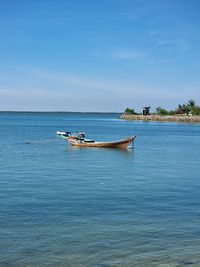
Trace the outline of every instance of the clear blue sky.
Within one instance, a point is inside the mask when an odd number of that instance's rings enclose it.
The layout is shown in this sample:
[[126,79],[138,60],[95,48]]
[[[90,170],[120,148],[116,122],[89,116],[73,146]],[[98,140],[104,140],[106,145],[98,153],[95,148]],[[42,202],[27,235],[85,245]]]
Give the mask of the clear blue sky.
[[158,106],[166,108],[175,108],[177,104],[186,102],[192,97],[200,106],[200,0],[192,0],[89,0],[0,0],[0,110],[81,111],[122,111],[127,107],[132,107],[139,111],[142,106],[149,105],[154,109]]

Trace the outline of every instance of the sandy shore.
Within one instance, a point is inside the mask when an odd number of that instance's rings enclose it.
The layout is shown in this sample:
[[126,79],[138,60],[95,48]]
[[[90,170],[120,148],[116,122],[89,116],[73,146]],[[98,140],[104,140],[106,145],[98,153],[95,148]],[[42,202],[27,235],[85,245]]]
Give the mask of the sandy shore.
[[187,122],[196,123],[200,123],[200,116],[196,116],[178,115],[168,116],[150,115],[146,116],[142,115],[130,115],[124,114],[120,116],[121,119],[128,120],[136,120],[153,121],[164,121],[169,122],[167,121],[182,122]]

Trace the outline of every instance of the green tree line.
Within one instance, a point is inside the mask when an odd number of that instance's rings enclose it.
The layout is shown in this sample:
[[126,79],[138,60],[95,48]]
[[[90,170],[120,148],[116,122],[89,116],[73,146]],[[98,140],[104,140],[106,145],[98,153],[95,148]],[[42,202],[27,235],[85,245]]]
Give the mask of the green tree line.
[[[197,106],[195,102],[196,101],[192,99],[187,102],[188,103],[183,104],[179,104],[176,108],[175,110],[167,110],[161,107],[157,107],[156,110],[155,114],[162,116],[169,115],[200,115],[200,106]],[[137,114],[133,108],[129,108],[127,107],[124,112],[125,114],[132,115]]]
[[163,108],[159,107],[156,108],[156,114],[159,115],[191,115],[200,115],[200,106],[198,106],[195,104],[195,100],[192,99],[187,102],[188,103],[183,104],[179,104],[175,110],[171,110],[169,111]]

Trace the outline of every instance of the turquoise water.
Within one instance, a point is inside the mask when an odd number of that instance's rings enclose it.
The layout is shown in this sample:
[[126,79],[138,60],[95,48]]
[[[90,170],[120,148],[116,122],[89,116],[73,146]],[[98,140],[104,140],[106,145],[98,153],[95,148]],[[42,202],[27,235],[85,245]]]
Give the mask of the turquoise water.
[[[200,125],[168,123],[123,121],[118,119],[118,114],[62,114],[0,113],[0,267],[39,267],[43,266],[60,267],[108,267],[157,266],[161,267],[172,266],[200,266]],[[65,141],[56,137],[56,130],[86,131],[88,138],[93,138],[97,140],[116,140],[136,133],[135,148],[124,151],[109,149],[81,148],[74,148],[67,145]]]

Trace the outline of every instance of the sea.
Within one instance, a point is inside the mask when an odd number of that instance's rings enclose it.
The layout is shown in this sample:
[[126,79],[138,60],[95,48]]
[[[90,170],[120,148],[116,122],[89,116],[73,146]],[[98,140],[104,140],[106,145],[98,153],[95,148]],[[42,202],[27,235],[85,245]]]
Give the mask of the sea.
[[[152,267],[200,266],[200,124],[194,124],[169,122],[124,121],[119,118],[119,114],[92,113],[11,113],[2,112],[0,116],[0,267]],[[56,130],[77,132],[84,131],[87,137],[100,141],[111,141],[125,138],[133,134],[137,136],[134,144],[126,150],[99,148],[80,148],[70,146],[67,142],[56,135]]]

